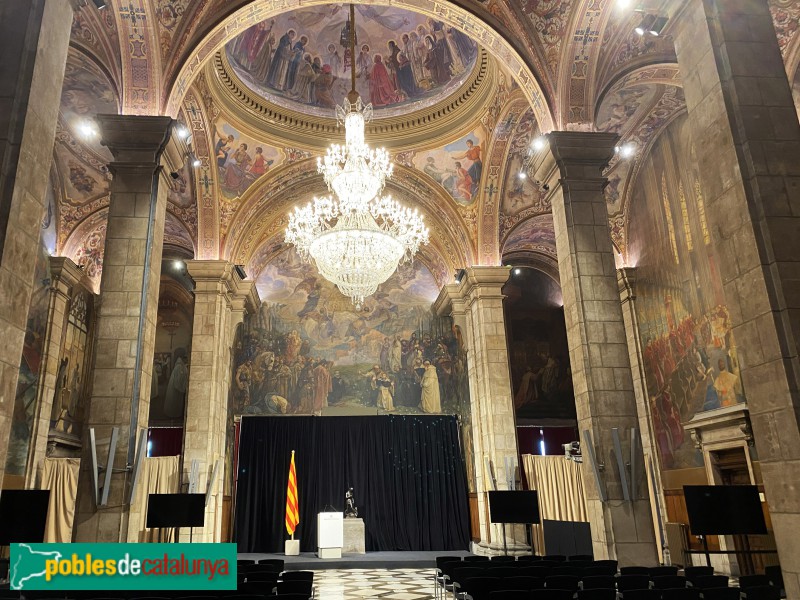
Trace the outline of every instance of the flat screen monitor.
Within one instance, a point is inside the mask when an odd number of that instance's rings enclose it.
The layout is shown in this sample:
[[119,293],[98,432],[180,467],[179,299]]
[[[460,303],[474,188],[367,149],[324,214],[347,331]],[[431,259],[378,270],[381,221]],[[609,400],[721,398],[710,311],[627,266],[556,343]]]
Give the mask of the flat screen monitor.
[[13,543],[44,543],[45,530],[50,494],[50,490],[1,490],[0,495],[0,545],[9,545]]
[[205,494],[150,494],[148,500],[148,508],[146,526],[150,528],[183,527],[200,527],[204,526],[205,508]]
[[538,495],[536,491],[526,491],[520,490],[516,491],[489,491],[490,522],[497,523],[539,524],[540,520],[539,513]]
[[684,491],[691,531],[695,535],[728,535],[751,534],[766,534],[767,530],[757,486],[736,485],[705,486],[684,486]]

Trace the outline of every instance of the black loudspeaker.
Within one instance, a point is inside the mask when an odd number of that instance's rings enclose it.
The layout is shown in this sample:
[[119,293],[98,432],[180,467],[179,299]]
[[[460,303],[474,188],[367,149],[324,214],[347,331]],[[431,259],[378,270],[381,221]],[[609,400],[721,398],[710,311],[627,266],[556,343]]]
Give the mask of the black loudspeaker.
[[540,522],[538,496],[537,491],[520,491],[489,491],[490,521],[494,523],[537,524]]
[[684,491],[691,533],[695,535],[728,535],[751,534],[767,534],[767,529],[757,486],[741,485],[706,486],[684,486]]
[[0,545],[5,546],[15,543],[44,543],[45,530],[50,494],[50,490],[1,490],[0,495]]
[[593,555],[593,551],[590,524],[586,522],[577,522],[550,520],[543,520],[544,549],[546,554],[570,556],[579,555]]
[[205,508],[205,494],[149,494],[148,501],[148,508],[146,528],[197,527],[204,526]]

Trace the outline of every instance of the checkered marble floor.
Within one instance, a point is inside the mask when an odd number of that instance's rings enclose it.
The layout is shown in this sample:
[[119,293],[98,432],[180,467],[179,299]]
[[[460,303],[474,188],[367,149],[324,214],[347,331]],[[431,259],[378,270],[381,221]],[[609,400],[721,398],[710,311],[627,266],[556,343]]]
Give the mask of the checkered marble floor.
[[378,570],[358,569],[348,569],[344,570],[325,570],[315,571],[314,580],[315,600],[365,600],[374,599],[397,600],[427,600],[433,598],[434,591],[432,579],[432,569],[382,569]]

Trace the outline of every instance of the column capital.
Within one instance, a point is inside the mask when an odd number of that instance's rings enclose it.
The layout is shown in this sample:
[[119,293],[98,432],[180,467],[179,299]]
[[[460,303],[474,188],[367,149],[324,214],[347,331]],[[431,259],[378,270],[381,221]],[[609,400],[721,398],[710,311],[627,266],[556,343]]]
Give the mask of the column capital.
[[69,290],[73,289],[76,285],[81,285],[88,290],[91,289],[84,271],[78,266],[68,257],[54,256],[49,257],[49,265],[51,277],[54,287],[60,283],[64,285]]
[[502,293],[502,288],[508,280],[511,268],[510,266],[473,266],[466,269],[463,277],[458,285],[458,293],[464,301],[479,296],[482,298],[497,298],[501,299],[505,297]]
[[100,114],[96,116],[101,130],[101,144],[107,147],[114,158],[113,166],[119,168],[124,166],[135,167],[154,166],[160,164],[163,155],[170,170],[175,171],[183,165],[188,150],[185,143],[174,134],[174,119],[166,116],[149,116]]
[[465,306],[464,301],[459,292],[460,283],[445,284],[440,291],[438,296],[433,305],[434,312],[438,317],[463,315],[465,312]]
[[588,190],[598,186],[602,189],[607,180],[602,176],[602,172],[612,159],[619,136],[613,133],[566,131],[553,131],[545,136],[548,142],[543,148],[533,155],[531,170],[536,181],[547,191],[554,191],[558,185],[580,185]]

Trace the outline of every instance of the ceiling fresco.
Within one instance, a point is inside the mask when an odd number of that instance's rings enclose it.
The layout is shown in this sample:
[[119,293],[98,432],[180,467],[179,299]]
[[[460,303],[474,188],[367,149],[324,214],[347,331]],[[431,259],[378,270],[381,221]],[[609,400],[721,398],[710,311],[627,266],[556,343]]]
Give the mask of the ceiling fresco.
[[[553,256],[555,246],[547,240],[550,207],[533,179],[521,177],[533,139],[553,129],[612,131],[637,148],[633,157],[613,159],[606,173],[609,221],[614,242],[624,253],[630,196],[644,154],[685,105],[670,31],[657,38],[632,33],[638,13],[616,9],[616,3],[587,0],[464,0],[458,4],[428,0],[380,1],[356,5],[358,89],[364,99],[373,103],[378,122],[402,123],[404,128],[424,132],[429,123],[412,120],[426,109],[441,126],[435,139],[418,138],[391,148],[404,201],[414,204],[424,196],[445,214],[431,225],[438,244],[425,260],[437,284],[449,278],[454,262],[499,260],[501,254],[525,249]],[[193,151],[202,166],[185,165],[171,185],[165,236],[172,251],[207,258],[232,258],[236,252],[260,272],[280,248],[272,248],[282,227],[280,218],[293,190],[311,191],[319,149],[336,139],[326,133],[315,146],[293,139],[293,124],[286,125],[287,137],[277,140],[260,130],[245,102],[231,95],[214,97],[205,79],[211,59],[225,61],[227,72],[254,96],[314,123],[333,116],[332,104],[339,103],[349,89],[349,51],[340,38],[347,19],[346,5],[312,2],[312,7],[286,0],[109,0],[107,11],[80,0],[75,12],[52,170],[53,198],[48,208],[50,245],[83,265],[93,282],[99,287],[109,190],[108,151],[80,126],[100,113],[177,114],[193,133]],[[800,6],[791,0],[768,0],[798,107],[800,103],[800,76],[794,78],[800,58]],[[492,73],[492,97],[467,110],[455,102],[480,72]],[[248,222],[269,216],[269,227],[255,229]],[[665,7],[665,0],[653,0],[653,6]],[[443,105],[453,112],[436,114]]]
[[[478,53],[478,46],[462,32],[418,13],[387,7],[360,5],[356,7],[356,87],[363,99],[372,103],[378,117],[412,112],[434,104],[459,88],[474,67]],[[346,34],[342,37],[349,16],[347,5],[331,4],[320,7],[294,10],[249,28],[226,45],[225,53],[235,72],[250,89],[279,106],[314,114],[333,109],[340,104],[350,89],[351,56]]]

